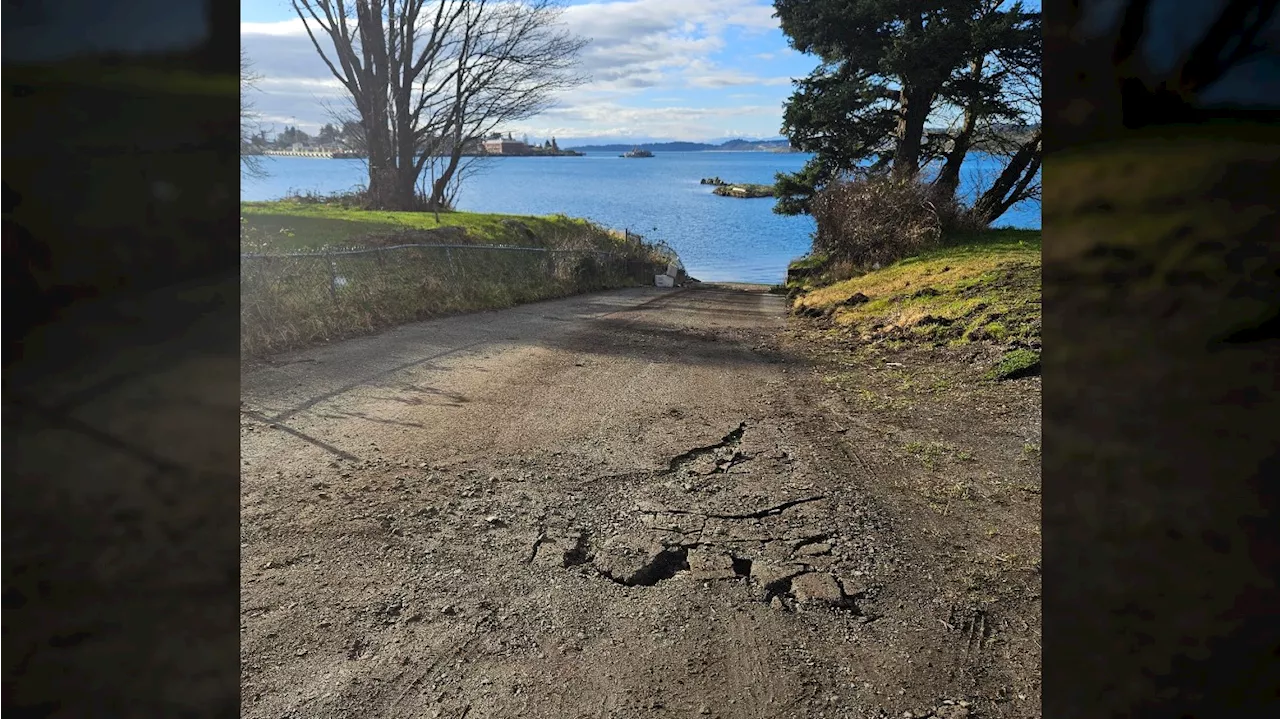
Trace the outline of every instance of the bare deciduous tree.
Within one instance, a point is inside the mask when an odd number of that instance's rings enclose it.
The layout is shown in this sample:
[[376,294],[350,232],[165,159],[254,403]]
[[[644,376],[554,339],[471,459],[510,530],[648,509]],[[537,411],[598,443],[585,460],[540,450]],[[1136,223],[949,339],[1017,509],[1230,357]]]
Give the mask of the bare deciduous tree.
[[549,108],[557,92],[582,82],[572,71],[584,42],[559,24],[561,7],[555,0],[297,0],[291,1],[317,52],[346,91],[362,129],[369,167],[368,202],[374,208],[400,210],[422,208],[415,191],[427,164],[435,163],[427,208],[445,206],[469,144],[500,124],[529,118]]
[[432,189],[432,204],[449,201],[456,190],[463,156],[469,145],[480,140],[503,125],[532,117],[548,107],[557,91],[579,84],[586,79],[574,73],[578,55],[587,42],[563,30],[556,22],[560,8],[548,0],[517,3],[474,0],[466,15],[461,33],[462,49],[455,58],[452,106],[445,108],[446,122],[438,123],[449,130],[439,138],[438,149],[430,154],[441,160]]
[[252,63],[242,48],[240,55],[240,162],[242,177],[260,177],[266,174],[261,155],[253,145],[253,138],[260,130],[260,117],[254,108],[252,101],[247,98],[247,94],[255,89],[258,77],[252,70]]

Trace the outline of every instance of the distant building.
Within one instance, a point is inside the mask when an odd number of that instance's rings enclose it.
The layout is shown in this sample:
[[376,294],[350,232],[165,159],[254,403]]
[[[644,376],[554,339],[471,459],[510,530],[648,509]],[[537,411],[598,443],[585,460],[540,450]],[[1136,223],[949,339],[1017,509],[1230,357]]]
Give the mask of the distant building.
[[484,149],[487,154],[498,155],[520,155],[529,154],[531,149],[528,145],[522,142],[504,138],[485,140],[483,144]]

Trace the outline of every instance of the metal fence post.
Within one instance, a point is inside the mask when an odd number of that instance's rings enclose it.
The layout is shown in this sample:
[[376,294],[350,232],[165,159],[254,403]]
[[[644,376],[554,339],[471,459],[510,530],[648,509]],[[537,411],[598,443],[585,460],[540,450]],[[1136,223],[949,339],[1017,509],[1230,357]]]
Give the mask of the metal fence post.
[[329,256],[324,255],[329,277],[329,293],[332,301],[336,302],[337,279],[336,268],[336,261]]

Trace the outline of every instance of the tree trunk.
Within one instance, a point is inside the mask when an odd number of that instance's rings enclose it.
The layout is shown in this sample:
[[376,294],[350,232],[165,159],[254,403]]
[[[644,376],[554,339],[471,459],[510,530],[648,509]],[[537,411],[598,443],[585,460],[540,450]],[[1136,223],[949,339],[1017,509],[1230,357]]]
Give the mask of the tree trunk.
[[996,181],[976,202],[973,209],[973,215],[985,225],[992,223],[1020,200],[1039,169],[1042,154],[1041,141],[1041,131],[1037,130],[1019,149]]
[[[954,196],[960,181],[960,171],[964,160],[972,144],[978,117],[975,106],[979,98],[971,96],[965,109],[962,129],[953,140],[952,146],[946,155],[943,167],[934,183],[935,188],[948,198]],[[970,62],[970,69],[975,83],[979,80],[983,69],[983,62],[981,58]]]
[[374,100],[374,107],[361,111],[361,116],[370,119],[364,124],[368,152],[369,180],[367,196],[368,209],[394,211],[410,211],[414,209],[414,185],[416,178],[413,164],[400,163],[401,148],[400,138],[393,133],[387,103]]
[[955,195],[960,181],[960,171],[972,143],[973,128],[974,120],[971,112],[966,111],[965,127],[953,141],[952,147],[945,157],[944,165],[934,183],[935,188],[945,197],[951,197]]
[[462,155],[462,143],[454,143],[447,162],[439,177],[433,182],[431,201],[432,206],[444,208],[449,206],[448,193],[448,188],[459,165]]
[[[465,138],[464,109],[460,104],[454,108],[448,161],[440,175],[433,184],[430,202],[433,207],[446,208],[451,204],[448,192],[450,183],[459,166],[465,147],[466,142]],[[460,98],[463,93],[464,89],[460,78],[457,92]]]
[[899,96],[899,117],[893,163],[893,173],[900,178],[912,178],[918,173],[924,130],[934,93],[930,91],[920,90],[904,84]]
[[376,118],[366,125],[366,132],[368,148],[369,178],[367,197],[369,209],[392,210],[399,209],[400,182],[397,170],[394,151],[391,145],[388,128],[381,118]]

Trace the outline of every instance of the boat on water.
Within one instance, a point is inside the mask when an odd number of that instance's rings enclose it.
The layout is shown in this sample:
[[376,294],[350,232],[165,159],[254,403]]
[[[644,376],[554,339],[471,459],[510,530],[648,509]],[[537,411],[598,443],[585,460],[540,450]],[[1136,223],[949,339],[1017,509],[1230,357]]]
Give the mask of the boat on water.
[[632,150],[621,155],[619,157],[628,158],[649,158],[654,156],[652,152],[636,147]]

